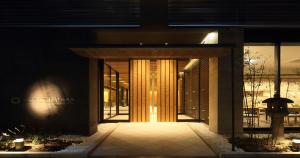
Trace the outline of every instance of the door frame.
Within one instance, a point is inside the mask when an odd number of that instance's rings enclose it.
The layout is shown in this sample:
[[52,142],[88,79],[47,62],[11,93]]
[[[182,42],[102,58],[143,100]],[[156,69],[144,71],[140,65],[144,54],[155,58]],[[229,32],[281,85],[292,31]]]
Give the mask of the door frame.
[[[101,116],[98,116],[98,122],[100,123],[115,122],[130,122],[130,96],[129,99],[128,98],[129,106],[129,119],[127,120],[104,120],[103,117],[103,106],[101,106],[101,104],[103,105],[103,91],[100,90],[104,88],[103,82],[100,81],[104,79],[100,74],[102,73],[103,75],[104,66],[100,67],[101,63],[105,64],[104,63],[104,59],[117,59],[119,58],[98,57],[93,54],[90,54],[83,51],[83,52],[80,50],[85,49],[92,48],[99,49],[103,48],[104,49],[142,49],[146,50],[161,49],[165,50],[172,49],[199,49],[223,49],[221,50],[222,51],[218,50],[220,52],[224,51],[224,54],[215,55],[209,55],[205,54],[206,57],[214,57],[231,55],[232,51],[232,50],[235,46],[235,44],[192,44],[182,45],[178,44],[174,45],[134,45],[130,44],[128,45],[90,45],[70,47],[71,50],[77,54],[81,56],[90,58],[94,58],[98,59],[99,66],[98,67],[99,69],[98,74],[99,78],[98,83],[99,81],[99,87],[100,92],[97,94],[101,95],[97,98],[99,98],[98,113]],[[178,93],[176,93],[176,122],[177,122],[188,121],[186,120],[178,120]],[[165,57],[150,56],[148,57],[143,57],[137,58],[140,59],[169,59]],[[130,60],[131,59],[137,59],[136,57],[128,57],[127,55],[126,59]],[[129,79],[130,81],[130,61],[129,64]],[[129,84],[129,89],[128,87],[129,95],[130,95],[130,82]],[[176,85],[176,91],[178,91],[178,82]],[[190,120],[193,121],[200,121],[201,123],[201,119],[199,119],[194,120]],[[189,56],[184,56],[184,58],[192,58]],[[176,74],[176,79],[178,79],[178,71]],[[168,58],[171,59],[178,59],[178,57],[173,57],[175,58]],[[201,54],[199,54],[199,59],[201,56]],[[119,59],[124,57],[120,56]]]

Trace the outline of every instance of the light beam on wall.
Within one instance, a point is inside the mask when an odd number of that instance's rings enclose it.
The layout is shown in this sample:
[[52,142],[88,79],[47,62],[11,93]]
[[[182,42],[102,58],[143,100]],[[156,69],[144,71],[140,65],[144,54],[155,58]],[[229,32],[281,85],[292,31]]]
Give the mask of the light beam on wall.
[[65,103],[70,101],[69,99],[64,97],[61,89],[55,84],[49,81],[39,81],[32,86],[29,92],[28,103],[28,108],[30,112],[33,116],[41,119],[45,119],[52,115],[53,115],[57,114]]

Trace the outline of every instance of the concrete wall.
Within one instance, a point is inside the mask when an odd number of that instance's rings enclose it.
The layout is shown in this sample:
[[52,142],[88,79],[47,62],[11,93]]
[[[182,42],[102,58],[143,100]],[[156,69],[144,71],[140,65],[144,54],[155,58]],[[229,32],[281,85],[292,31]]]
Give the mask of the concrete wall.
[[[232,79],[231,74],[231,55],[215,58],[211,58],[209,62],[210,78],[209,88],[210,92],[209,101],[210,106],[209,113],[209,122],[210,130],[217,133],[230,134],[232,129],[232,87],[231,83]],[[242,133],[242,117],[243,95],[242,91],[243,85],[243,30],[235,29],[219,29],[219,44],[233,44],[234,65],[234,89],[235,129],[237,133]]]
[[95,133],[97,130],[98,120],[100,112],[99,107],[99,84],[99,69],[98,60],[96,59],[89,59],[89,122],[89,133]]

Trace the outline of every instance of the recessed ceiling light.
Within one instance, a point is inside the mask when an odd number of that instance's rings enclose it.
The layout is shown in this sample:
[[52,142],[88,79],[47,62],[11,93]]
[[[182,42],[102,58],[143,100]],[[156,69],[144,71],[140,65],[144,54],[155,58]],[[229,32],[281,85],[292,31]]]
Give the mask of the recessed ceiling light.
[[210,32],[212,33],[208,33],[204,38],[201,43],[202,44],[218,44],[218,32]]

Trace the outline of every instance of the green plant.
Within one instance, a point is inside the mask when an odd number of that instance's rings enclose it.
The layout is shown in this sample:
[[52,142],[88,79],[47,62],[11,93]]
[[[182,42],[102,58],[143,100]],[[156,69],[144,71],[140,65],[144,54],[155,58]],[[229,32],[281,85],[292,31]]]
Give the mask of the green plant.
[[8,150],[12,148],[13,148],[13,140],[4,138],[4,140],[2,136],[2,139],[0,141],[0,150]]
[[0,131],[0,150],[9,150],[14,147],[14,142],[13,144],[14,139],[18,138],[22,138],[23,136],[23,134],[25,130],[25,126],[23,125],[18,125],[20,126],[16,126],[10,129],[8,129]]
[[31,138],[33,144],[38,145],[36,144],[41,144],[42,142],[42,137],[38,135],[33,135]]

